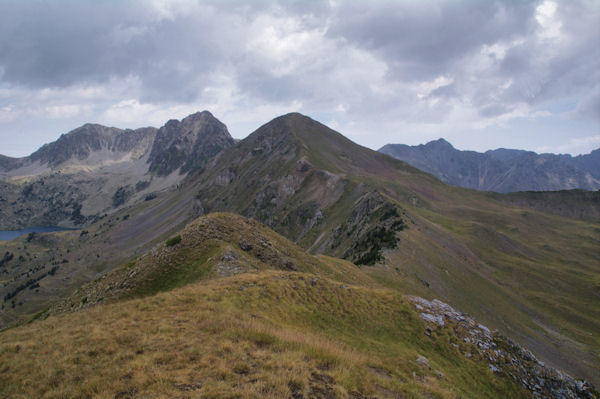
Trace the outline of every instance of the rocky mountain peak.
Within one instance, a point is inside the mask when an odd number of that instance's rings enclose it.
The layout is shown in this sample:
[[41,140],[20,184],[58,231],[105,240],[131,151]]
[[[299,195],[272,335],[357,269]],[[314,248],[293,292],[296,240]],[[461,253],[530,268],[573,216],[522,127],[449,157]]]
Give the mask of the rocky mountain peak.
[[485,154],[489,155],[493,158],[502,161],[507,161],[509,160],[525,154],[535,155],[535,153],[522,150],[499,148],[500,149],[490,150],[486,151]]
[[431,141],[425,145],[428,147],[439,149],[453,150],[456,149],[452,146],[453,145],[443,138],[439,138],[438,140]]
[[258,129],[253,135],[263,136],[265,135],[276,136],[282,138],[294,139],[309,147],[315,145],[320,139],[324,139],[330,142],[343,141],[350,142],[347,138],[323,124],[307,116],[297,112],[293,112],[278,117],[272,120]]
[[183,124],[187,121],[200,121],[205,120],[203,121],[211,120],[218,121],[218,119],[213,116],[212,113],[207,110],[203,110],[189,115],[182,120]]
[[160,176],[165,176],[180,168],[180,174],[203,167],[208,160],[222,150],[233,145],[234,141],[224,124],[207,111],[203,111],[188,116],[180,121],[176,120],[171,120],[158,130],[148,161],[150,172]]
[[247,147],[249,147],[253,154],[261,153],[266,154],[276,150],[278,151],[287,148],[284,152],[292,148],[296,148],[301,145],[299,134],[314,134],[315,128],[306,128],[312,124],[317,124],[319,123],[306,116],[296,112],[277,117],[265,124],[261,126],[244,140]]
[[147,144],[153,137],[155,130],[151,128],[132,130],[124,130],[112,127],[107,127],[102,125],[88,123],[84,125],[60,136],[58,140],[43,146],[27,158],[32,161],[38,161],[42,164],[47,164],[52,167],[55,167],[70,160],[75,160],[80,161],[85,159],[92,153],[105,149],[111,152],[127,152],[131,151],[138,146]]

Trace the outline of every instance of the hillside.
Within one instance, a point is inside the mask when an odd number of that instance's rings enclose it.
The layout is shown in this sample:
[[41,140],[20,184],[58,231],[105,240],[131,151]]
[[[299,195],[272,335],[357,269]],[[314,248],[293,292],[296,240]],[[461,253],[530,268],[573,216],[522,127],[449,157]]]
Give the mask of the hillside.
[[378,285],[351,263],[324,256],[316,257],[309,255],[299,247],[256,221],[231,214],[212,213],[192,222],[164,243],[159,244],[140,257],[90,283],[85,285],[65,301],[51,307],[51,313],[58,313],[117,299],[151,295],[189,284],[197,281],[271,269],[304,272],[332,278],[344,283],[359,283],[366,286]]
[[[359,264],[376,266],[364,270],[386,286],[428,297],[437,296],[477,316],[534,348],[545,360],[580,375],[598,379],[600,370],[595,366],[600,343],[594,333],[599,327],[600,310],[597,304],[598,251],[599,233],[597,219],[589,218],[578,221],[545,214],[531,208],[519,208],[481,193],[450,187],[402,162],[357,145],[325,126],[300,114],[289,114],[273,120],[222,154],[192,182],[203,212],[231,211],[259,220],[314,253],[322,253],[347,259]],[[561,292],[560,298],[548,293]]]
[[[89,284],[52,312],[59,315],[40,314],[30,324],[0,332],[0,394],[5,397],[191,397],[385,398],[400,397],[423,398],[497,398],[528,398],[534,395],[594,398],[594,388],[542,365],[530,352],[442,302],[402,296],[398,291],[381,288],[352,264],[322,256],[314,257],[259,223],[229,214],[210,214],[189,224],[172,239],[155,247],[152,251]],[[79,311],[64,314],[68,307]]]
[[170,188],[181,182],[188,172],[198,170],[221,150],[234,144],[225,126],[205,110],[189,116],[180,121],[172,120],[159,129],[153,128],[142,128],[134,130],[125,130],[94,124],[87,124],[64,135],[54,142],[45,145],[28,157],[20,158],[0,157],[0,229],[15,229],[35,225],[86,226],[103,214],[112,213],[115,209],[142,199],[156,192]]
[[600,222],[600,190],[595,191],[577,190],[561,190],[557,191],[540,192],[538,191],[524,191],[499,195],[495,193],[489,193],[489,196],[497,200],[504,202],[513,206],[532,209],[550,214],[562,216],[572,219],[586,220]]
[[600,190],[600,149],[593,151],[589,154],[573,157],[569,155],[539,154],[529,151],[502,149],[490,150],[484,153],[457,150],[443,138],[423,145],[413,146],[398,144],[389,144],[382,147],[379,151],[410,164],[437,177],[441,180],[452,185],[486,191],[506,192],[529,191],[552,191],[573,189]]
[[[357,145],[331,129],[301,114],[289,114],[275,119],[215,157],[201,169],[188,175],[178,188],[120,210],[97,221],[80,233],[63,233],[59,242],[44,253],[41,235],[27,243],[25,238],[1,245],[0,251],[15,254],[3,268],[3,295],[17,291],[0,314],[0,320],[5,326],[46,308],[51,302],[65,298],[82,285],[127,262],[175,235],[185,224],[203,214],[220,211],[234,212],[262,222],[309,252],[344,258],[361,266],[362,272],[381,285],[401,293],[441,299],[530,348],[546,363],[597,383],[600,379],[597,357],[600,353],[598,292],[600,227],[594,213],[593,198],[577,197],[578,207],[587,210],[575,219],[566,217],[528,203],[517,203],[508,197],[448,186],[430,175],[393,158]],[[43,276],[36,289],[28,289],[27,282],[44,273],[64,258],[55,274]],[[566,196],[555,203],[569,203],[571,197]]]

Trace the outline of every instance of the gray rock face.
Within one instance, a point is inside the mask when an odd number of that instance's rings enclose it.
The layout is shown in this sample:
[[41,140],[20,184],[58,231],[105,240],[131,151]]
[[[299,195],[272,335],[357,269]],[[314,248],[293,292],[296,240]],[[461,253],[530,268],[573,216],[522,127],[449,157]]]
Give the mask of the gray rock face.
[[166,125],[159,129],[148,160],[150,172],[160,176],[166,176],[181,167],[181,174],[202,168],[211,158],[224,149],[232,146],[234,142],[225,125],[219,121],[206,110],[189,116],[180,121],[174,120],[168,121]]
[[594,151],[589,154],[573,157],[569,155],[539,154],[527,151],[506,149],[491,150],[484,153],[457,150],[443,138],[420,146],[410,146],[398,144],[389,144],[383,147],[379,151],[406,162],[415,167],[432,174],[448,184],[481,190],[501,192],[530,191],[550,191],[572,189],[600,190],[600,149]]
[[100,151],[104,148],[110,152],[130,152],[136,150],[141,153],[145,153],[156,134],[156,128],[145,128],[134,130],[125,130],[94,124],[86,124],[81,127],[61,136],[57,141],[45,145],[28,157],[31,162],[40,161],[41,164],[47,164],[53,168],[71,159],[83,160],[88,157],[91,153]]

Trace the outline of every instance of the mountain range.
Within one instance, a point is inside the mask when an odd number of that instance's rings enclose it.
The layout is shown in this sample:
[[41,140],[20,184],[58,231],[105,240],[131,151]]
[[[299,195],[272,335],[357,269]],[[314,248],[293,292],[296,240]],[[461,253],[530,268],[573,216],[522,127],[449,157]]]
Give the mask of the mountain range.
[[[597,246],[600,241],[600,193],[593,191],[490,193],[454,187],[404,162],[353,143],[339,133],[297,112],[273,119],[239,142],[233,142],[223,125],[204,111],[154,131],[135,161],[131,144],[121,146],[125,165],[139,163],[126,184],[104,183],[102,204],[88,214],[82,206],[80,230],[48,234],[32,234],[0,244],[3,306],[0,315],[2,327],[30,323],[1,333],[0,363],[10,365],[0,386],[12,386],[24,376],[16,371],[36,369],[25,359],[38,349],[45,331],[57,331],[49,338],[57,348],[71,345],[73,356],[49,358],[62,370],[30,386],[29,397],[45,389],[48,397],[73,394],[129,397],[157,392],[166,397],[178,391],[217,396],[216,392],[260,398],[260,392],[295,397],[479,397],[521,397],[562,395],[594,395],[585,385],[550,369],[555,367],[598,384],[600,265]],[[2,160],[7,184],[17,198],[43,199],[47,178],[98,179],[98,170],[109,174],[107,164],[74,171],[72,165],[90,164],[93,155],[117,146],[107,145],[56,165],[36,159]],[[116,353],[123,355],[109,368],[110,385],[86,372],[79,381],[66,380],[78,363],[108,365]],[[3,202],[2,214],[18,216],[21,203]],[[114,204],[121,186],[135,192],[118,205]],[[287,366],[309,359],[293,373],[281,373]],[[143,322],[158,326],[139,339]],[[253,387],[259,381],[270,381],[242,394],[235,386]],[[205,339],[217,348],[214,354],[198,343]],[[83,190],[81,204],[89,203],[95,195]],[[151,377],[143,362],[150,362],[159,374]],[[180,340],[186,330],[193,338],[186,347]],[[72,194],[64,190],[55,196],[66,201]],[[138,181],[151,183],[136,193]],[[128,377],[118,374],[128,369],[138,370]],[[42,174],[24,171],[42,167]]]
[[181,121],[171,120],[159,129],[149,127],[133,130],[125,130],[93,124],[87,124],[64,135],[54,142],[45,145],[28,157],[20,158],[0,157],[0,203],[11,205],[0,208],[0,229],[13,229],[35,225],[47,225],[82,226],[101,215],[145,197],[150,193],[170,188],[181,182],[188,173],[201,169],[205,163],[220,151],[233,145],[234,141],[224,125],[208,112],[204,111],[188,116]]
[[503,193],[521,191],[550,191],[576,189],[595,190],[600,189],[600,148],[585,155],[572,156],[563,154],[539,154],[529,151],[502,148],[481,153],[473,151],[462,151],[456,149],[443,138],[423,145],[411,146],[400,144],[389,144],[382,147],[378,151],[404,161],[415,167],[432,174],[446,183],[462,187]]

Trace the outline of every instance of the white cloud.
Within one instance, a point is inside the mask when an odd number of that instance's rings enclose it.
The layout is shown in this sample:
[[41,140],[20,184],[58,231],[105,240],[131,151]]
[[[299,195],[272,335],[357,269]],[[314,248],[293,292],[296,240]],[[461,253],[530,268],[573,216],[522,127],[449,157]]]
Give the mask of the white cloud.
[[0,109],[0,123],[5,123],[13,121],[17,118],[19,117],[19,113],[15,106],[12,103],[1,108]]
[[198,111],[198,106],[194,104],[176,105],[167,106],[148,103],[142,103],[137,99],[128,99],[112,105],[99,115],[98,120],[103,124],[127,127],[138,127],[151,125],[154,126],[161,126],[169,119],[181,118]]
[[538,35],[544,39],[555,39],[561,37],[561,32],[562,22],[558,19],[557,12],[557,3],[547,0],[546,0],[536,8],[535,18],[539,25]]
[[413,87],[416,92],[416,98],[422,99],[428,96],[435,90],[441,87],[449,85],[455,81],[451,77],[445,76],[439,76],[434,79],[429,81],[424,81],[420,82]]
[[567,143],[551,150],[561,153],[563,152],[572,153],[583,153],[588,152],[594,149],[600,148],[600,135],[591,135],[589,136],[573,138]]
[[53,119],[70,118],[80,115],[89,115],[91,110],[93,106],[90,104],[78,105],[80,104],[64,104],[60,105],[55,105],[34,109],[31,112],[36,115],[41,117],[45,117]]

